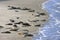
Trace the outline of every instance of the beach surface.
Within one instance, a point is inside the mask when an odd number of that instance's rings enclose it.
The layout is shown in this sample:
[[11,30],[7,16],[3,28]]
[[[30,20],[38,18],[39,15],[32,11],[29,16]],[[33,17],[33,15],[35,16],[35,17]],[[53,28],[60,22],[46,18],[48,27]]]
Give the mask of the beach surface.
[[[32,20],[37,18],[35,18],[35,17],[30,14],[36,14],[36,12],[43,12],[47,14],[46,16],[42,18],[42,17],[38,18],[39,20],[43,19],[43,18],[48,19],[48,13],[44,10],[42,10],[42,3],[48,0],[1,0],[0,3],[0,25],[4,26],[4,28],[2,29],[0,29],[0,40],[33,40],[33,38],[27,37],[29,38],[24,38],[23,35],[18,35],[19,32],[15,32],[11,31],[11,34],[2,34],[1,32],[8,30],[11,30],[9,29],[5,29],[11,27],[4,24],[9,23],[9,19],[14,19],[15,21],[16,17],[24,17],[22,18],[21,18],[17,21],[15,22],[17,22],[21,19],[21,21],[26,22],[27,22],[28,19]],[[14,12],[17,10],[9,10],[9,7],[7,6],[12,6],[24,8],[27,7],[25,8],[30,8],[36,11],[31,13],[29,13],[31,12],[19,10],[19,12]],[[36,34],[37,33],[39,28],[37,28],[31,27],[33,26],[35,25],[33,24],[39,24],[40,23],[41,24],[45,23],[40,21],[41,22],[37,23],[36,23],[32,24],[34,23],[30,23],[32,26],[30,27],[32,28],[24,28],[20,27],[22,28],[18,31],[25,29],[31,30],[30,31],[31,33]],[[23,15],[24,16],[22,16],[22,15]],[[27,15],[28,15],[28,16],[27,17]],[[18,24],[18,26],[19,26],[19,25]],[[22,39],[22,37],[23,37],[23,38]]]

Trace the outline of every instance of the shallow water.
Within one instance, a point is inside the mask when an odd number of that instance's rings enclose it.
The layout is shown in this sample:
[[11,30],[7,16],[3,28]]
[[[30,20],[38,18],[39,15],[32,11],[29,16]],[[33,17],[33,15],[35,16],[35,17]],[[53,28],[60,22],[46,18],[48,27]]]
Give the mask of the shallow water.
[[60,11],[59,13],[60,9],[59,11],[60,8],[57,7],[60,7],[60,0],[48,0],[48,2],[43,3],[44,5],[43,6],[45,10],[49,12],[49,17],[50,15],[49,21],[40,32],[39,35],[39,39],[37,38],[36,40],[60,40]]

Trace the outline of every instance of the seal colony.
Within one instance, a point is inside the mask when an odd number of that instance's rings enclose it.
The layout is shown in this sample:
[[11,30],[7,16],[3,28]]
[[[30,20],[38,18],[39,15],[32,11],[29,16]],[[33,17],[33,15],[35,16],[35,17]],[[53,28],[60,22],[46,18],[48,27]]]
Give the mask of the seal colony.
[[[37,11],[38,8],[35,9],[34,6],[31,3],[29,7],[28,6],[23,6],[24,5],[26,4],[24,0],[22,0],[22,2],[20,2],[20,0],[16,1],[15,0],[12,0],[12,1],[5,1],[5,2],[2,2],[0,3],[1,6],[0,6],[0,38],[1,40],[33,40],[32,38],[35,37],[35,36],[38,33],[39,28],[42,28],[47,21],[48,21],[48,18],[49,16],[48,16],[48,13],[45,10],[39,9],[40,11]],[[32,2],[34,3],[35,0],[31,1],[29,0],[29,2],[33,3]],[[16,2],[16,3],[13,3],[13,2]],[[33,6],[32,8],[31,6]],[[18,2],[19,1],[19,3]],[[26,1],[27,1],[27,0]],[[24,1],[24,2],[23,2]],[[36,3],[36,2],[35,2]],[[24,4],[23,4],[24,3]],[[20,5],[19,4],[20,4]],[[28,4],[29,5],[29,4]],[[36,4],[37,5],[37,4]],[[22,6],[21,5],[22,5]],[[39,8],[40,8],[40,7]]]
[[[41,12],[43,13],[35,12],[35,10],[30,9],[32,8],[23,8],[12,6],[7,6],[8,8],[8,10],[3,12],[4,13],[0,13],[1,17],[0,16],[1,20],[0,18],[1,22],[0,20],[1,23],[0,24],[1,26],[0,27],[0,31],[2,28],[3,31],[0,32],[3,34],[12,34],[12,32],[15,32],[23,38],[27,38],[28,36],[30,38],[34,37],[35,33],[37,32],[35,31],[39,29],[39,26],[41,28],[43,24],[44,26],[44,23],[46,23],[48,19],[48,14],[43,12]],[[2,22],[2,24],[6,25],[5,26],[1,25]],[[6,31],[3,30],[4,28]],[[14,11],[14,12],[11,11],[15,10]],[[17,11],[19,12],[16,12]]]

